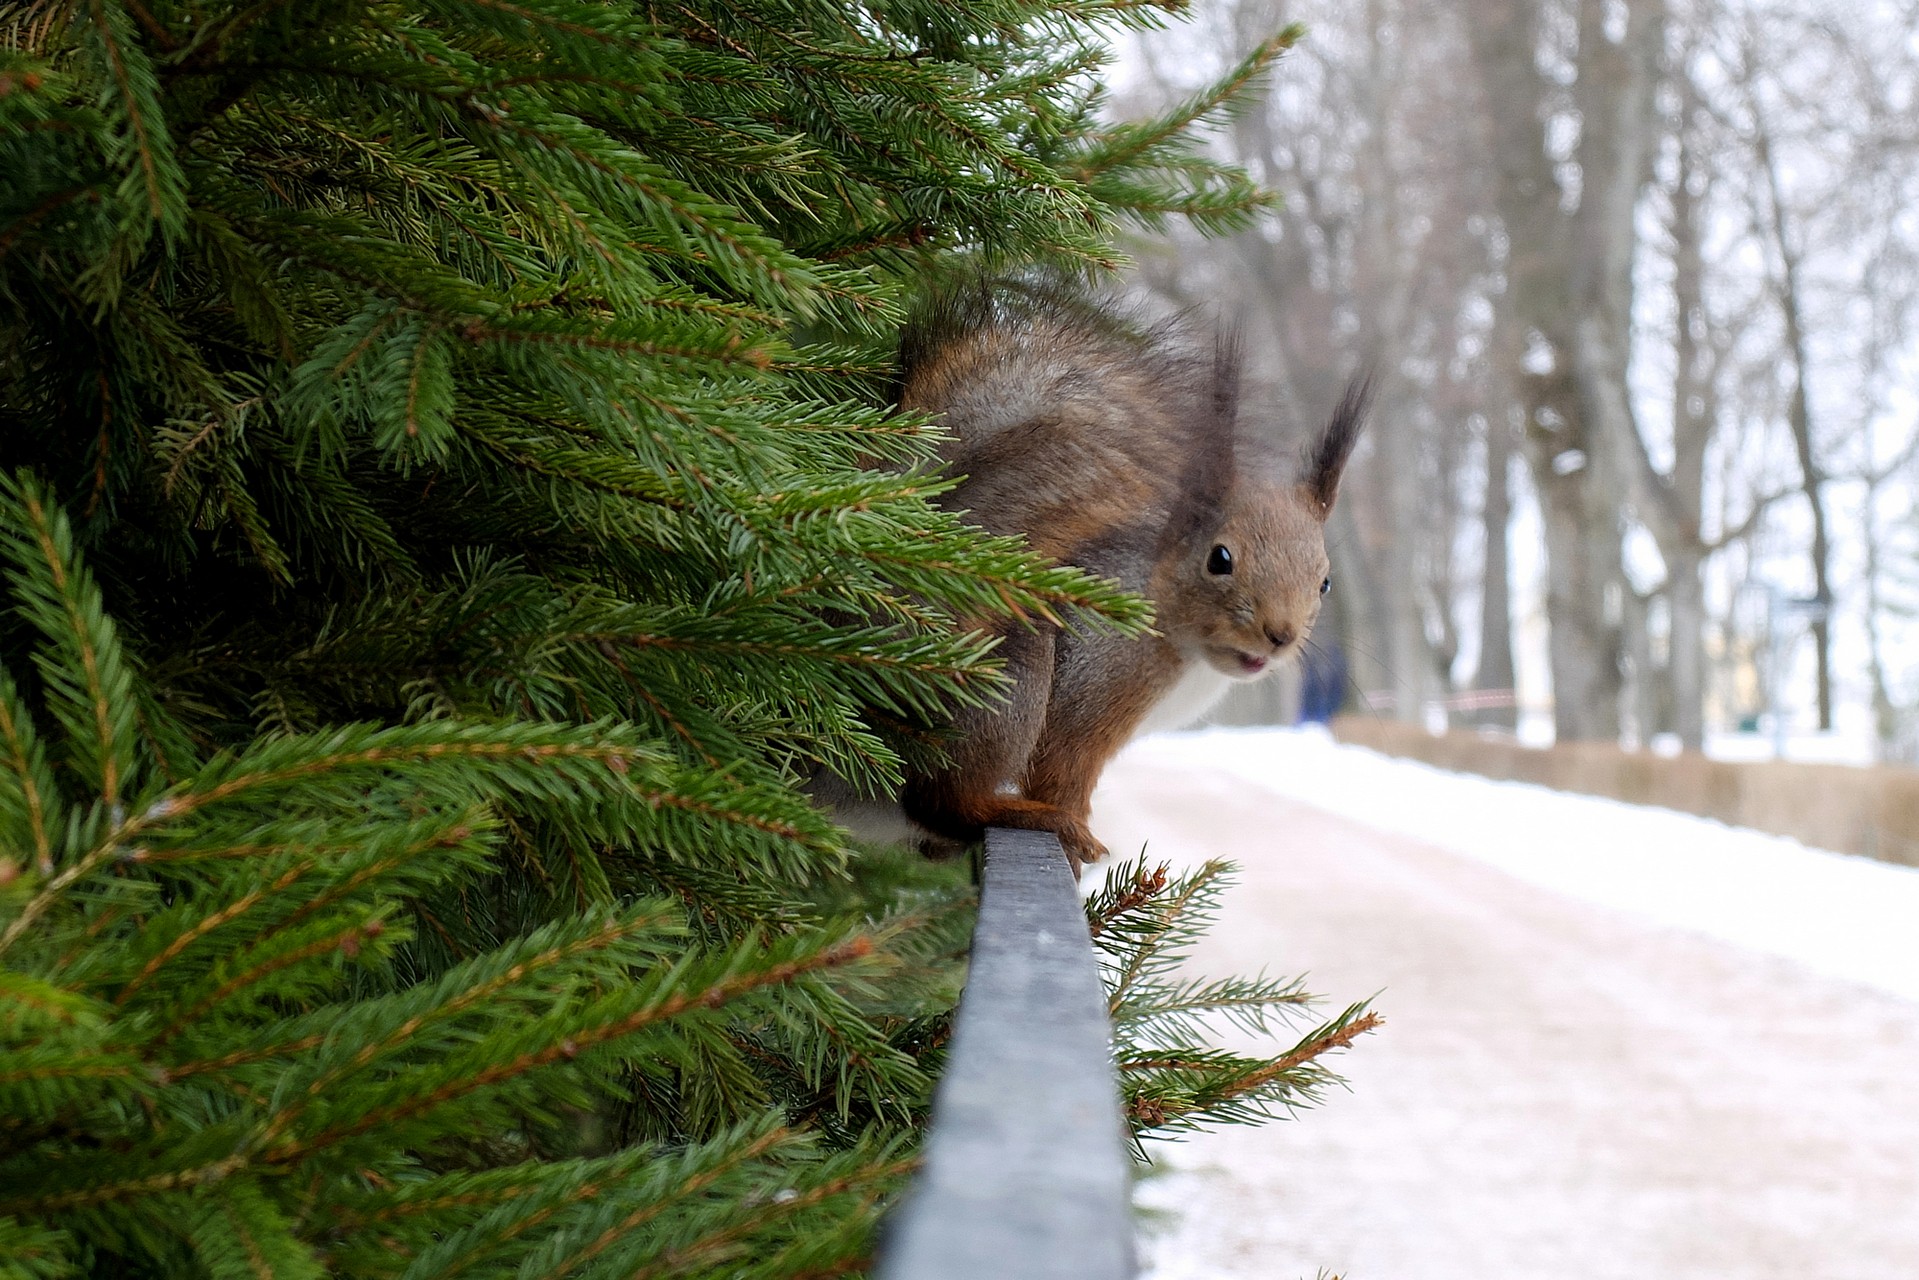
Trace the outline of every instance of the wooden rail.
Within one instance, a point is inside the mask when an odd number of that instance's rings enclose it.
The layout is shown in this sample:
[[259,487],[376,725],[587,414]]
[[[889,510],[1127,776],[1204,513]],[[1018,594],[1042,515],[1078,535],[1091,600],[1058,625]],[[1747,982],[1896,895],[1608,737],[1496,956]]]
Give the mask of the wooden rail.
[[1131,1175],[1113,1061],[1106,999],[1073,876],[1056,838],[1051,834],[993,829],[987,833],[980,911],[950,1056],[936,1096],[924,1167],[912,1192],[889,1224],[877,1274],[881,1280],[1126,1280],[1134,1275]]

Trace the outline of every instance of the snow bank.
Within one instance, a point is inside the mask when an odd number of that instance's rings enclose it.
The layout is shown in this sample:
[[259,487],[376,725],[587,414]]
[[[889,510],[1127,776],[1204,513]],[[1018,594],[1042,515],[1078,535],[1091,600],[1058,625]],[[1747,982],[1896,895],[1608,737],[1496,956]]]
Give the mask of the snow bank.
[[1805,964],[1816,971],[1919,1001],[1919,870],[1810,848],[1795,841],[1681,813],[1448,772],[1337,743],[1322,731],[1218,729],[1145,738],[1127,749],[1132,759],[1209,768],[1328,811],[1489,863],[1521,879],[1570,896]]

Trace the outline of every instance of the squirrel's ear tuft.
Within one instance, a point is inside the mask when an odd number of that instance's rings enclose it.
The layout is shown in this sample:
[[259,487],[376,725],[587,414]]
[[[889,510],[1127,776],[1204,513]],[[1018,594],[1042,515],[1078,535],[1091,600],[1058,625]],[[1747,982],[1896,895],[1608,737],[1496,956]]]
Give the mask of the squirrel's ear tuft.
[[1177,496],[1166,518],[1157,555],[1163,559],[1177,548],[1204,550],[1223,523],[1230,497],[1237,482],[1238,452],[1237,440],[1242,358],[1240,337],[1235,326],[1217,332],[1210,358],[1191,340],[1194,335],[1187,317],[1180,317],[1155,329],[1150,336],[1157,346],[1148,349],[1155,360],[1162,386],[1174,397],[1166,402],[1176,409],[1175,418],[1186,427],[1185,464],[1174,491]]
[[1356,376],[1349,384],[1331,418],[1306,452],[1301,483],[1322,519],[1329,515],[1336,497],[1341,476],[1352,453],[1369,411],[1374,391],[1374,374],[1368,370]]

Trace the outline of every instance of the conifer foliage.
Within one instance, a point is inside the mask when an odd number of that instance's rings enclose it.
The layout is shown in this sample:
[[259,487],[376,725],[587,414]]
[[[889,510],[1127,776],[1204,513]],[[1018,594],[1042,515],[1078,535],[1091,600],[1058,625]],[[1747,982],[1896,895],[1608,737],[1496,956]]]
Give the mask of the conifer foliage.
[[[871,1203],[903,1170],[897,1140],[879,1135],[832,1153],[764,1106],[675,1145],[584,1143],[560,1121],[603,1104],[634,1062],[646,1076],[744,1066],[739,1048],[750,1041],[811,1070],[810,1087],[878,1100],[918,1095],[919,1068],[852,1005],[886,967],[890,925],[822,925],[697,946],[682,903],[654,897],[592,903],[407,983],[406,947],[421,917],[408,900],[467,883],[496,854],[508,805],[619,830],[644,806],[690,802],[680,768],[629,727],[448,721],[269,735],[203,758],[174,722],[140,722],[144,690],[62,515],[36,481],[13,479],[0,495],[0,525],[14,611],[30,625],[39,714],[9,677],[0,684],[0,1032],[0,1270],[11,1275],[126,1274],[242,1276],[583,1274],[798,1274],[859,1247]],[[830,1033],[840,1050],[829,1062],[805,1043]],[[611,1153],[555,1157],[592,1144]]]
[[1085,907],[1108,994],[1122,1094],[1138,1157],[1145,1160],[1144,1137],[1173,1138],[1211,1125],[1272,1119],[1316,1102],[1336,1080],[1324,1060],[1382,1022],[1363,1002],[1315,1025],[1280,1055],[1246,1054],[1213,1045],[1228,1026],[1263,1041],[1305,1017],[1316,1000],[1296,981],[1257,976],[1200,979],[1189,972],[1193,948],[1216,918],[1233,879],[1233,865],[1215,859],[1177,876],[1167,864],[1149,864],[1144,854],[1115,866]]
[[874,788],[896,779],[898,730],[996,688],[984,621],[1013,614],[1137,628],[1143,603],[939,512],[925,424],[890,412],[892,351],[911,283],[952,260],[1098,271],[1121,219],[1237,226],[1262,202],[1242,177],[1206,162],[1189,131],[1289,44],[1288,32],[1165,121],[1098,123],[1101,24],[1155,20],[1158,7],[1071,0],[787,0],[659,5],[604,0],[16,0],[0,8],[0,541],[0,1276],[804,1276],[857,1270],[937,1062],[940,959],[953,951],[952,893],[849,890],[842,837],[796,790],[815,765]]

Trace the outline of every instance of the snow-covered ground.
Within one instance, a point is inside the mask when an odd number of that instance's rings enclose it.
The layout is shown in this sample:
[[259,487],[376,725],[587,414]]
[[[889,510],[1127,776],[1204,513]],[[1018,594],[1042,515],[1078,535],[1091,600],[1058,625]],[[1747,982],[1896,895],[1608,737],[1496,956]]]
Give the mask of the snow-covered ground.
[[1799,962],[1819,972],[1919,1000],[1919,869],[1809,848],[1795,841],[1678,812],[1459,774],[1337,743],[1322,730],[1214,730],[1160,736],[1134,749],[1180,766],[1229,774],[1277,795],[1482,861],[1556,892]]
[[1118,854],[1147,850],[1179,865],[1218,855],[1238,862],[1243,880],[1195,962],[1204,973],[1301,973],[1334,1004],[1371,996],[1387,1022],[1334,1064],[1352,1085],[1291,1123],[1231,1127],[1157,1151],[1166,1173],[1142,1184],[1140,1199],[1157,1221],[1146,1247],[1150,1280],[1304,1280],[1318,1273],[1370,1280],[1913,1280],[1919,1263],[1919,872],[1807,849],[1792,842],[1677,814],[1457,775],[1339,745],[1322,735],[1266,731],[1214,731],[1141,740],[1119,757],[1095,800],[1094,827]]

